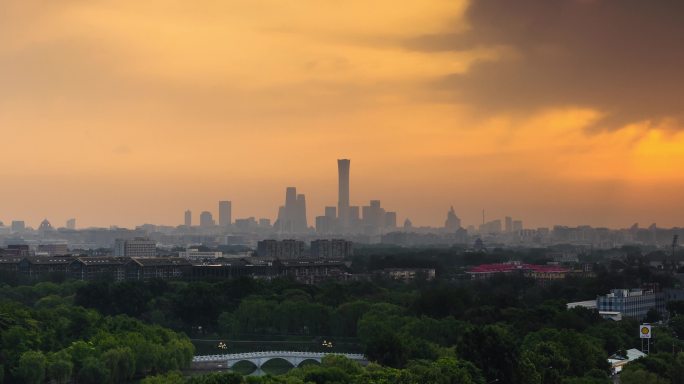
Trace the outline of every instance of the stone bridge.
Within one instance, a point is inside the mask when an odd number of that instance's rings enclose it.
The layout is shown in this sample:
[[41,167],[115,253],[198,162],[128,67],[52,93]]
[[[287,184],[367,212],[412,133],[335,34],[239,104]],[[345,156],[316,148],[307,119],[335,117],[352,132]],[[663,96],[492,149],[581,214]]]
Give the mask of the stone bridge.
[[260,373],[262,365],[269,361],[275,359],[282,359],[290,363],[292,366],[297,367],[304,361],[315,361],[320,363],[325,355],[339,355],[344,356],[351,360],[358,362],[365,365],[368,362],[363,354],[325,353],[315,352],[277,351],[268,351],[266,352],[256,352],[229,354],[196,356],[193,358],[192,365],[194,369],[231,369],[237,362],[246,361],[250,362],[256,366],[256,371]]

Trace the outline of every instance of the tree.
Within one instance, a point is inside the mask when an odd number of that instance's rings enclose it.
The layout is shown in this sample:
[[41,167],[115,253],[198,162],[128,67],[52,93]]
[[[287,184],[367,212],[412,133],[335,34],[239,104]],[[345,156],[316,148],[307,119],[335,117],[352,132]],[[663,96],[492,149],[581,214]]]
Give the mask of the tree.
[[341,355],[327,355],[322,358],[321,365],[325,367],[337,367],[348,373],[352,375],[357,375],[362,372],[362,368],[360,364]]
[[622,384],[667,384],[668,382],[667,380],[655,374],[642,369],[643,368],[634,368],[628,367],[620,374],[620,380]]
[[331,326],[333,334],[340,336],[355,337],[357,333],[358,322],[364,314],[370,310],[371,306],[368,302],[362,301],[357,301],[353,302],[345,303],[336,308],[331,319]]
[[518,354],[516,343],[512,335],[507,328],[497,325],[487,325],[483,327],[476,327],[463,336],[463,344],[458,346],[458,354],[484,370],[485,377],[488,381],[497,380],[504,382],[508,382],[514,375],[517,366]]
[[520,383],[529,384],[541,384],[541,375],[537,371],[535,366],[530,359],[530,355],[523,354],[520,359],[519,364],[517,369],[518,373],[518,378]]
[[662,318],[659,311],[655,308],[651,308],[647,313],[646,315],[645,322],[650,323],[655,323],[661,320]]
[[98,359],[93,357],[89,357],[84,360],[83,365],[78,374],[78,380],[79,384],[102,384],[110,382],[110,372],[105,363]]
[[679,315],[684,315],[684,301],[678,300],[676,301],[669,301],[666,305],[666,307],[671,317],[673,317]]
[[242,375],[235,373],[211,373],[211,374],[200,376],[196,376],[192,377],[187,380],[186,384],[242,384],[243,380]]
[[112,349],[105,352],[101,357],[110,372],[112,382],[116,384],[124,382],[133,377],[135,373],[135,357],[131,349],[127,347]]
[[408,359],[408,351],[397,334],[392,332],[388,329],[387,329],[372,336],[366,343],[366,349],[365,353],[368,359],[390,367],[399,368],[403,367],[406,363]]
[[24,380],[26,384],[39,384],[43,382],[45,377],[46,364],[47,364],[46,358],[42,352],[38,351],[27,351],[21,355],[21,357],[14,373],[18,377]]
[[410,364],[408,369],[416,379],[416,382],[421,382],[439,384],[450,384],[454,383],[465,384],[477,384],[484,383],[484,379],[478,369],[471,363],[458,360],[454,358],[441,358],[433,362],[427,364],[422,362]]
[[670,319],[669,324],[668,323],[670,329],[674,332],[675,336],[681,340],[684,340],[684,312],[683,314],[675,316],[674,317]]
[[229,336],[233,335],[236,330],[236,320],[231,312],[222,312],[219,316],[217,321],[218,329],[221,335],[225,337],[229,337]]
[[185,380],[180,372],[175,371],[164,374],[154,376],[150,376],[145,378],[140,381],[140,384],[185,384]]
[[72,363],[69,355],[65,352],[62,352],[49,355],[47,365],[47,376],[50,380],[59,384],[68,383],[71,378],[73,370],[73,363]]

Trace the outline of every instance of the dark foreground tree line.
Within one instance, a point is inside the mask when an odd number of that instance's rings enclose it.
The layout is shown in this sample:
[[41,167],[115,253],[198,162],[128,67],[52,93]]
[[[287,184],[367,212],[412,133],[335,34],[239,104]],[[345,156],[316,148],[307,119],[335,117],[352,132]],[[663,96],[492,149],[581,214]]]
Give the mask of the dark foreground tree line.
[[194,347],[187,337],[158,325],[146,324],[141,321],[124,315],[104,316],[96,311],[72,304],[76,286],[72,284],[56,285],[47,282],[35,285],[12,288],[5,286],[0,289],[0,383],[71,383],[120,383],[129,382],[134,378],[187,368],[194,354]]
[[[85,282],[41,283],[30,286],[0,286],[0,318],[2,370],[6,382],[89,382],[118,383],[170,372],[167,381],[188,365],[194,349],[184,334],[231,339],[243,337],[295,335],[356,340],[369,359],[377,364],[362,368],[335,360],[317,367],[305,367],[278,378],[253,379],[268,382],[358,383],[409,382],[439,382],[420,378],[440,372],[454,372],[452,383],[609,383],[607,356],[638,345],[637,324],[631,321],[614,322],[603,320],[594,312],[581,308],[567,310],[564,303],[604,292],[605,285],[632,286],[655,281],[668,281],[661,276],[623,268],[618,272],[606,271],[605,281],[594,279],[569,280],[542,286],[520,277],[502,277],[480,282],[421,281],[409,284],[386,281],[324,284],[320,286],[308,286],[285,280],[261,281],[247,278],[200,282]],[[684,350],[676,325],[680,318],[675,317],[670,327],[657,328],[654,352],[661,353]],[[635,371],[671,379],[677,374],[657,371],[652,364]]]

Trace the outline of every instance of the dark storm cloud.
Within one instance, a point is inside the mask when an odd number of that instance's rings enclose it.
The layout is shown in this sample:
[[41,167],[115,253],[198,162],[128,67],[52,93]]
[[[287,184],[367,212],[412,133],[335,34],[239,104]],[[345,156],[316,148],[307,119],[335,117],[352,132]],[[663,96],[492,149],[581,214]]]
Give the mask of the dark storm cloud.
[[424,36],[405,42],[409,48],[426,51],[464,50],[479,47],[506,47],[510,53],[500,60],[476,64],[468,73],[451,75],[438,82],[435,86],[453,96],[460,102],[470,103],[487,112],[524,111],[553,106],[579,106],[597,108],[607,115],[597,123],[596,128],[613,129],[628,123],[646,120],[656,123],[669,118],[678,120],[681,129],[684,115],[684,0],[473,0],[466,17],[471,28],[464,33]]

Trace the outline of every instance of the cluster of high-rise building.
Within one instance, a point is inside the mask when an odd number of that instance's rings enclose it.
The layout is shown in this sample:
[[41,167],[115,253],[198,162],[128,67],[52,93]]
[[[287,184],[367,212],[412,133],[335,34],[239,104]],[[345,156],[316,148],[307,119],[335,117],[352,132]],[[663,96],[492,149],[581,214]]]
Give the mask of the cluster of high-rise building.
[[[232,222],[232,201],[218,201],[218,216],[219,220],[217,224],[211,211],[201,211],[199,218],[199,227],[204,228],[209,228],[217,226],[224,228],[231,226]],[[191,210],[186,210],[184,214],[184,226],[188,228],[193,227],[193,215]]]
[[338,162],[338,202],[337,207],[331,206],[325,207],[324,215],[316,217],[315,221],[317,234],[348,234],[361,233],[369,235],[377,235],[395,230],[397,226],[397,217],[396,212],[390,212],[381,207],[381,200],[371,200],[369,205],[361,207],[350,205],[350,159],[340,159]]
[[288,187],[286,190],[286,197],[284,206],[279,207],[277,219],[274,224],[275,229],[280,232],[289,233],[303,233],[309,230],[308,229],[306,210],[306,200],[304,194],[297,194],[297,191],[295,187]]
[[[523,222],[520,220],[514,220],[512,217],[506,216],[503,222],[499,219],[494,220],[485,222],[484,219],[484,212],[483,214],[483,222],[479,226],[477,230],[479,234],[486,235],[509,234],[517,234],[523,230]],[[470,226],[467,230],[471,233],[474,233],[476,230],[474,226]]]
[[[323,238],[344,238],[359,243],[382,243],[403,245],[454,244],[475,244],[477,240],[487,245],[544,245],[562,243],[577,245],[589,245],[599,248],[609,248],[627,244],[648,244],[662,246],[669,245],[674,235],[681,235],[681,228],[663,229],[653,225],[642,229],[636,224],[630,228],[620,229],[599,228],[588,226],[555,226],[551,228],[524,228],[522,220],[508,216],[504,218],[486,221],[482,212],[482,224],[464,227],[453,206],[447,211],[444,225],[438,228],[414,226],[407,217],[401,227],[397,226],[397,213],[383,207],[380,200],[372,200],[366,205],[352,205],[349,159],[339,159],[337,163],[338,179],[337,205],[324,206],[324,212],[311,221],[307,215],[306,196],[294,186],[286,188],[284,204],[279,207],[275,221],[265,218],[233,218],[233,206],[230,200],[218,200],[217,211],[202,211],[195,222],[192,210],[185,211],[183,225],[169,226],[146,224],[130,229],[116,227],[76,229],[76,219],[69,219],[63,227],[54,226],[46,219],[33,228],[21,220],[14,220],[7,226],[0,222],[0,244],[28,244],[34,253],[51,255],[63,252],[64,243],[71,249],[96,251],[100,248],[110,248],[116,239],[134,239],[138,237],[149,237],[161,247],[190,246],[199,244],[254,247],[260,239],[295,239],[311,241]],[[154,248],[148,244],[147,255],[153,254]],[[123,245],[116,243],[115,252],[119,252]]]
[[[357,234],[378,235],[396,230],[397,224],[397,216],[396,212],[385,210],[381,205],[380,200],[371,200],[367,206],[353,206],[350,202],[350,159],[339,159],[338,164],[338,206],[326,206],[324,215],[315,217],[314,228],[309,225],[307,215],[306,196],[302,193],[298,193],[295,186],[286,188],[284,205],[279,207],[276,219],[272,226],[270,220],[263,218],[258,220],[254,218],[238,219],[232,222],[232,203],[228,201],[219,201],[219,221],[217,225],[211,212],[205,211],[200,214],[199,228],[211,228],[243,230],[272,229],[275,233],[299,235],[310,234]],[[184,227],[189,228],[193,227],[192,212],[188,209],[185,213]]]

